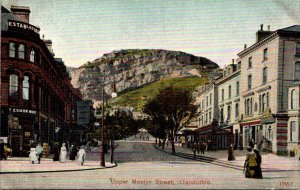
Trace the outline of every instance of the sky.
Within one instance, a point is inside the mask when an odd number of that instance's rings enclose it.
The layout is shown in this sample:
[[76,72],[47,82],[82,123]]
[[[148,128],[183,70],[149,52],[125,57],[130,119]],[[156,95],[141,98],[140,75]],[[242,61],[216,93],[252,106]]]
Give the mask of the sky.
[[181,51],[208,58],[221,66],[230,64],[232,59],[237,58],[237,53],[243,50],[244,44],[251,45],[255,43],[255,34],[262,23],[267,31],[267,25],[271,25],[271,30],[276,30],[290,26],[300,24],[300,1],[282,0],[179,0],[2,0],[2,5],[9,9],[12,5],[29,6],[31,11],[30,23],[41,28],[40,35],[45,35],[45,39],[51,39],[53,43],[53,49],[56,57],[62,58],[68,67],[78,67],[101,56],[114,50],[127,49],[163,49]]

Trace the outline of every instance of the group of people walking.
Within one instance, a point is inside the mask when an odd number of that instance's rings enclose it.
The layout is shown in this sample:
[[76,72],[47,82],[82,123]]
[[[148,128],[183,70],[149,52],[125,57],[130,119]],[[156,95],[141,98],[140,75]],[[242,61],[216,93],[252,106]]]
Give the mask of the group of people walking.
[[206,142],[194,142],[192,146],[193,154],[195,158],[196,154],[196,151],[199,155],[199,153],[204,154],[205,154],[205,150],[207,150],[207,146]]
[[[73,145],[71,145],[69,153],[69,159],[73,161],[75,160],[76,155],[78,156],[78,160],[81,165],[83,165],[84,161],[85,161],[86,153],[83,145],[79,149]],[[57,146],[54,147],[54,152],[53,161],[59,161],[62,163],[66,162],[67,158],[67,153],[68,153],[65,142],[64,142],[59,150],[59,147]],[[43,150],[40,144],[39,143],[36,147],[32,147],[30,150],[30,152],[29,156],[32,164],[36,163],[40,164],[41,159],[43,151]]]
[[262,159],[259,151],[256,147],[252,148],[253,147],[249,147],[247,148],[248,154],[247,152],[246,159],[244,164],[245,176],[247,178],[254,178],[261,179],[263,178],[262,174],[261,165]]

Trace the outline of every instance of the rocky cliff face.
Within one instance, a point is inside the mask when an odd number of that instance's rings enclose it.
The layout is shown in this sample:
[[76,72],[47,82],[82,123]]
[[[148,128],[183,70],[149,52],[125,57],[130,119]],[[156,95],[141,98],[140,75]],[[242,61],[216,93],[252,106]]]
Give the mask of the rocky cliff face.
[[152,49],[131,49],[127,50],[114,51],[103,56],[76,69],[71,69],[70,71],[72,78],[72,83],[76,88],[80,88],[81,91],[86,98],[92,99],[96,102],[101,100],[103,79],[105,77],[105,98],[109,98],[114,89],[118,92],[131,89],[148,84],[155,81],[165,78],[174,77],[187,77],[196,76],[201,77],[204,72],[208,72],[213,69],[218,68],[217,64],[203,57],[194,56],[183,52]]

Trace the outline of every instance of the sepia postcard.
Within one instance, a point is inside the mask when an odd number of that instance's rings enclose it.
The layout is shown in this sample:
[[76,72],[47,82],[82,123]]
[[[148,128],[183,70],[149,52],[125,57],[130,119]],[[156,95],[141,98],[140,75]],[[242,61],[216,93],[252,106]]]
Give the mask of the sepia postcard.
[[294,189],[300,189],[300,1],[278,0],[253,1],[230,0],[62,0],[1,0],[0,124],[0,189]]

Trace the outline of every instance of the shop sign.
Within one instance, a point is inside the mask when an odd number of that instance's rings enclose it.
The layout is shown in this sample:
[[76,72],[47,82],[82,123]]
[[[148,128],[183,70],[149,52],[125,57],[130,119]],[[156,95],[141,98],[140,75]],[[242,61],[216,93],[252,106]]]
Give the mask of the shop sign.
[[23,113],[36,114],[36,111],[34,110],[24,109],[14,108],[10,108],[10,111],[14,113]]
[[91,101],[89,100],[85,100],[83,101],[78,101],[77,104],[77,124],[80,125],[89,124],[90,111]]
[[266,118],[261,118],[261,123],[264,124],[274,123],[275,122],[275,118],[273,117],[270,117]]
[[10,20],[8,22],[8,26],[10,27],[14,27],[23,29],[35,32],[35,33],[39,33],[40,29],[39,28],[29,24],[23,22]]

